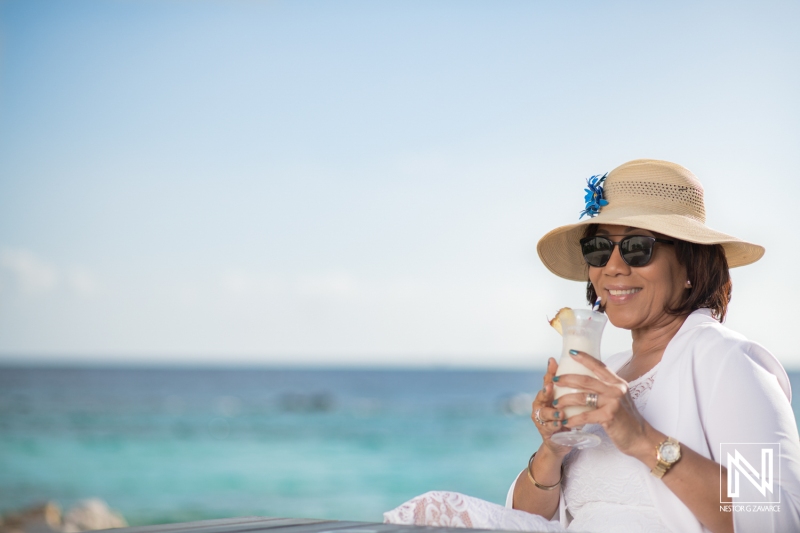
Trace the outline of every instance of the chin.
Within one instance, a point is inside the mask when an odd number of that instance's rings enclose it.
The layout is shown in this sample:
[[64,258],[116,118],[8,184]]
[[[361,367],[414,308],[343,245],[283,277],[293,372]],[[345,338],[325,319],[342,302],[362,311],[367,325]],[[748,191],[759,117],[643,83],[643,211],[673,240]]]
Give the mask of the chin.
[[634,328],[637,322],[636,318],[630,313],[624,312],[618,309],[606,308],[605,313],[612,325],[618,328],[623,329],[630,330]]

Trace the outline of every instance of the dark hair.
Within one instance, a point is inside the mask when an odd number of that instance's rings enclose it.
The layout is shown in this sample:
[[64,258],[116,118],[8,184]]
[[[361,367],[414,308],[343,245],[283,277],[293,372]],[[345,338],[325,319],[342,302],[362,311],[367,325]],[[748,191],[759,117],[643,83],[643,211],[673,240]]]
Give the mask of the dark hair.
[[[718,244],[712,245],[704,245],[675,239],[675,250],[679,263],[686,268],[688,278],[692,285],[683,301],[674,308],[668,308],[666,312],[673,315],[687,315],[700,308],[707,308],[711,309],[713,317],[722,322],[726,316],[727,308],[732,296],[732,285],[727,260],[722,246]],[[597,294],[589,279],[586,292],[588,302],[592,306],[597,300]],[[590,224],[584,233],[584,237],[595,236],[598,224]],[[604,306],[599,310],[604,311]]]

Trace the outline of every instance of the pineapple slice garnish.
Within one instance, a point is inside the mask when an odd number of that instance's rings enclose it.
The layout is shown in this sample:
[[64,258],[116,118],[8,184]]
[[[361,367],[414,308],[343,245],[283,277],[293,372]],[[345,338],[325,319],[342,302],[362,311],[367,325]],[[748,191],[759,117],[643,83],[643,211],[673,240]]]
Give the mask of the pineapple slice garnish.
[[549,324],[561,335],[563,336],[562,325],[561,321],[563,320],[574,321],[574,314],[571,308],[565,307],[558,311],[553,319],[549,320]]

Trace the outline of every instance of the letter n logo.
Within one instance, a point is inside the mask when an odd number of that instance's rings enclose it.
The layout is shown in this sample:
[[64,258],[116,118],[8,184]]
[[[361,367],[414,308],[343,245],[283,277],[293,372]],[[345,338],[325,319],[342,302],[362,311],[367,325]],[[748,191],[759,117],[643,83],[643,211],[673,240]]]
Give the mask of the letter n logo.
[[[726,490],[727,496],[734,499],[734,503],[780,503],[779,491],[776,482],[779,478],[779,465],[777,479],[775,462],[780,456],[780,443],[721,443],[720,448],[721,465],[727,467],[727,485]],[[722,467],[721,478],[722,483]]]

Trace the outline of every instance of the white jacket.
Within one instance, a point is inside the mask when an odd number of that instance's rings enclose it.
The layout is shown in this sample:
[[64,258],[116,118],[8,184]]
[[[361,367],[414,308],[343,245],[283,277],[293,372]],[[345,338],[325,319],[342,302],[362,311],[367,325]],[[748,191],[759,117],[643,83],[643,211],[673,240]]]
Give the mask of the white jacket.
[[[712,318],[709,309],[700,309],[690,315],[665,350],[648,401],[645,417],[653,427],[701,455],[723,465],[726,461],[720,454],[720,443],[780,443],[780,453],[776,460],[775,480],[780,489],[780,511],[751,512],[734,510],[734,528],[737,533],[761,532],[800,532],[800,437],[790,403],[791,390],[787,374],[776,358],[763,347],[728,329]],[[646,474],[652,500],[667,526],[677,533],[698,533],[706,531],[693,514],[661,480]],[[611,356],[605,363],[614,372],[631,358],[629,351]],[[562,491],[559,509],[560,522],[565,528],[569,525]],[[733,501],[753,501],[745,496],[747,481],[741,477],[742,496]],[[506,505],[510,507],[513,496],[513,485]]]

